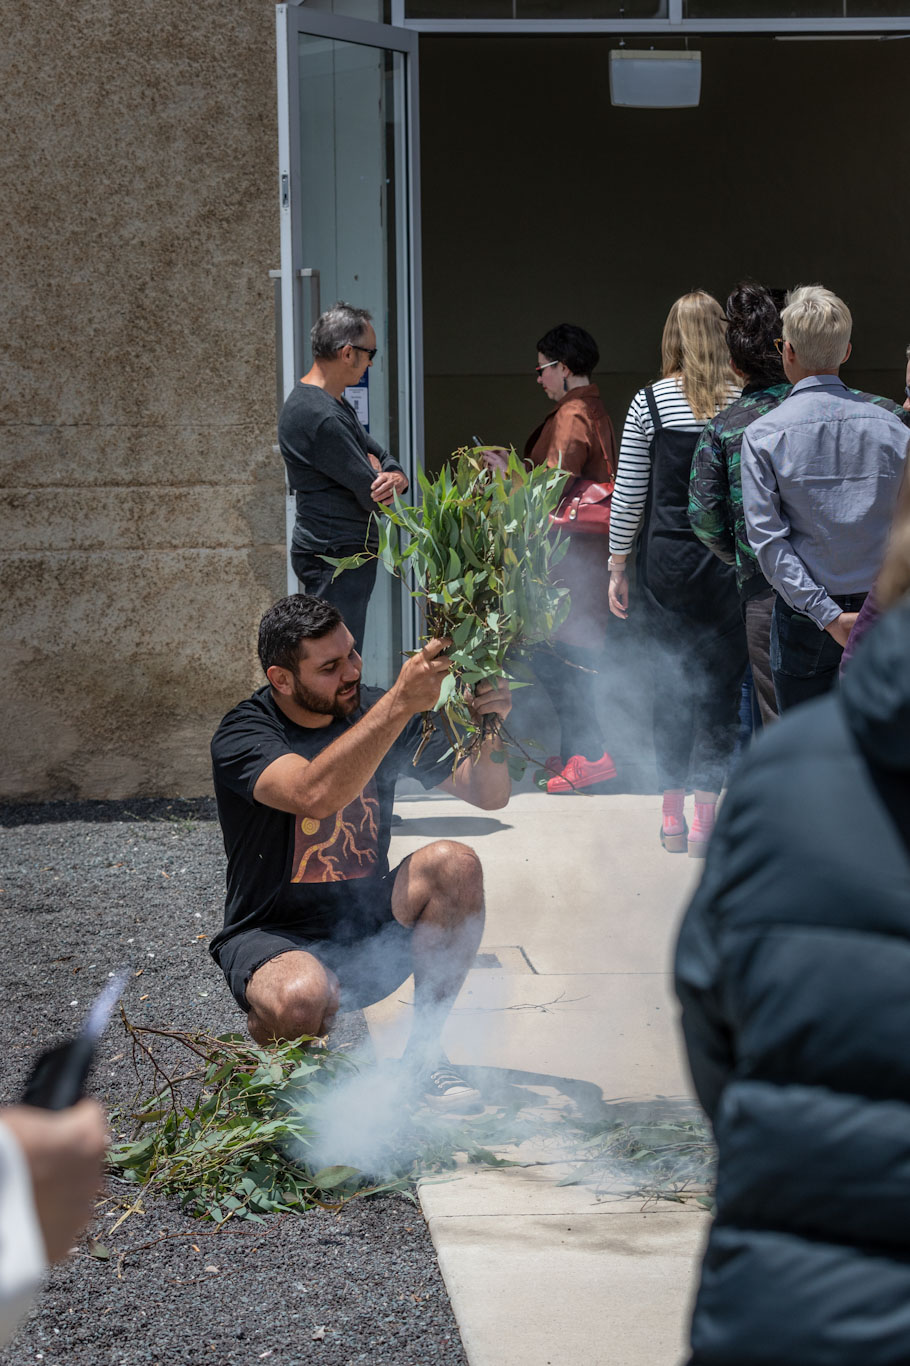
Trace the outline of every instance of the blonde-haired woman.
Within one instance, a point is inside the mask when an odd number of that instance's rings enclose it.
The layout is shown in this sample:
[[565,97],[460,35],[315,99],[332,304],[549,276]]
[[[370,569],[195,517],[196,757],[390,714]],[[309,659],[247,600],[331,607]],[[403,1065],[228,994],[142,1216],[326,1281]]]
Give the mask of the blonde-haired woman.
[[[746,638],[733,572],[697,540],[688,521],[689,480],[695,446],[705,424],[740,394],[726,344],[726,319],[719,302],[702,290],[678,298],[667,316],[662,342],[662,378],[635,394],[623,430],[611,514],[609,608],[623,619],[629,612],[627,560],[641,528],[637,557],[638,599],[654,643],[654,744],[663,799],[661,841],[666,850],[703,858],[713,828],[715,807],[736,738],[740,689],[747,662]],[[690,831],[683,812],[687,788],[695,790],[695,817]]]

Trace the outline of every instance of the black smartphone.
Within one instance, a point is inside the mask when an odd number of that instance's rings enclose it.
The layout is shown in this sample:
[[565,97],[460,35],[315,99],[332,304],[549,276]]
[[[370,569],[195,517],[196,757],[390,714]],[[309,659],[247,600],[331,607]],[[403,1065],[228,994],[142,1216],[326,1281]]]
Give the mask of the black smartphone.
[[78,1035],[42,1053],[36,1061],[27,1079],[21,1099],[22,1103],[57,1112],[73,1105],[84,1095],[85,1086],[93,1064],[97,1044],[128,981],[128,969],[123,969],[111,977],[94,1002]]

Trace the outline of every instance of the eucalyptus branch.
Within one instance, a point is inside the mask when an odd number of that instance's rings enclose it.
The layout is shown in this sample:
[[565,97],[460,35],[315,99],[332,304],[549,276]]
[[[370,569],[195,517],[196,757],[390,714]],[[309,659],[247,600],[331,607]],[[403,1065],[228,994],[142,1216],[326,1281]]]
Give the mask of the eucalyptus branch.
[[[569,612],[568,590],[554,583],[553,570],[568,549],[568,541],[553,532],[550,522],[567,477],[564,471],[543,467],[527,470],[512,449],[504,472],[487,470],[480,448],[461,448],[433,481],[419,472],[422,506],[405,505],[398,495],[377,522],[377,551],[344,558],[322,557],[335,566],[336,575],[375,557],[405,584],[424,612],[427,637],[450,637],[451,674],[445,678],[437,707],[453,747],[455,764],[476,753],[485,736],[499,732],[497,718],[477,724],[469,712],[466,696],[485,680],[501,677],[520,687],[513,665],[531,646],[550,639]],[[503,753],[514,776],[520,776],[526,761],[518,754]]]

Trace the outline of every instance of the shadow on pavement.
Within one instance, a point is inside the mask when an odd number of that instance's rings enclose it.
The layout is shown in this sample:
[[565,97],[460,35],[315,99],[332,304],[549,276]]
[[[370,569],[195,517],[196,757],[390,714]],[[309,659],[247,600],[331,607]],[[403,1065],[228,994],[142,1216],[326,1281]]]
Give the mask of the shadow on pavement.
[[432,838],[465,837],[488,835],[511,829],[510,825],[491,817],[465,816],[456,814],[409,819],[406,810],[399,807],[398,814],[402,817],[401,824],[396,827],[396,833]]
[[634,1123],[677,1122],[702,1119],[703,1115],[698,1103],[690,1096],[620,1097],[605,1098],[598,1085],[580,1079],[513,1069],[463,1065],[458,1063],[458,1071],[480,1090],[485,1103],[496,1106],[539,1105],[566,1100],[575,1107],[578,1118],[586,1121]]

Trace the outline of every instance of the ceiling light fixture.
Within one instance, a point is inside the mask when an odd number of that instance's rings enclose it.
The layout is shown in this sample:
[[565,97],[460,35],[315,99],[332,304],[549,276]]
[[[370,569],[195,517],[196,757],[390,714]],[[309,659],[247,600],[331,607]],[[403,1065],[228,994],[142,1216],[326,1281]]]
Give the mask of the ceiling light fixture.
[[635,50],[623,47],[610,51],[609,79],[611,103],[616,106],[643,108],[670,108],[693,107],[699,104],[701,80],[701,53],[675,50]]

